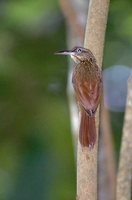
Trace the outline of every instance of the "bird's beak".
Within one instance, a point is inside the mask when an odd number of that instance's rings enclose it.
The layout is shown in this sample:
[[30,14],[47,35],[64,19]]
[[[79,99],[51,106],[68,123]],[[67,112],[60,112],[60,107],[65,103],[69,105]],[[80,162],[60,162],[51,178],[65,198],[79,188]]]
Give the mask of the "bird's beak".
[[74,55],[74,52],[66,50],[67,51],[60,51],[55,53],[55,55],[70,55],[70,56]]

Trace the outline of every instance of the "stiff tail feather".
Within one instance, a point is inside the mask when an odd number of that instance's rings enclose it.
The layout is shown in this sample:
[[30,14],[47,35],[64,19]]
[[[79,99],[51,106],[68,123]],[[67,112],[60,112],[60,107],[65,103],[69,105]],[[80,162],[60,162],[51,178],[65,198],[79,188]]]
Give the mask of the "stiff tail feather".
[[79,133],[79,139],[82,146],[87,147],[93,148],[96,141],[96,133],[95,120],[95,116],[89,116],[84,109],[83,111],[82,109],[81,116],[80,130]]

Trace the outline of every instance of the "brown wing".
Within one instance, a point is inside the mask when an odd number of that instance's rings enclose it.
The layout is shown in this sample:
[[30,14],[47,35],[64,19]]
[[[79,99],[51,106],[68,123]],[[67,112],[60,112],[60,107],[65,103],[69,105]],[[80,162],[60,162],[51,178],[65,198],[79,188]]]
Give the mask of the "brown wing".
[[102,84],[101,79],[97,79],[99,80],[90,81],[90,79],[87,83],[87,81],[78,81],[74,86],[74,88],[76,92],[77,99],[79,102],[79,103],[86,111],[88,113],[91,115],[93,112],[94,114],[96,110],[100,100],[100,98],[102,91]]

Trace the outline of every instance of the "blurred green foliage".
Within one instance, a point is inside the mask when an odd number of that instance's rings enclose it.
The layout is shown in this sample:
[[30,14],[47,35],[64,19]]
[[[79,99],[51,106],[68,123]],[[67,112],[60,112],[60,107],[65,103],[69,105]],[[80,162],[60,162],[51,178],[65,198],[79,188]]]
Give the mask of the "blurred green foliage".
[[70,132],[69,117],[66,93],[66,74],[67,76],[66,60],[57,60],[53,54],[58,49],[64,47],[65,35],[65,30],[59,10],[56,1],[38,1],[10,1],[1,3],[1,10],[2,14],[1,18],[0,47],[0,134],[0,177],[2,177],[0,183],[0,200],[13,199],[33,200],[40,199],[73,199],[75,191],[75,171],[73,154],[73,150]]
[[[59,6],[56,1],[48,0],[43,1],[27,0],[13,0],[11,1],[1,1],[0,4],[0,68],[0,178],[0,200],[37,200],[47,199],[45,200],[57,199],[69,200],[75,198],[75,166],[73,154],[73,149],[70,131],[70,127],[68,105],[66,94],[67,64],[65,58],[59,58],[52,55],[56,51],[65,48],[66,44],[65,39],[65,31],[64,20],[59,10]],[[132,29],[131,22],[132,14],[131,10],[132,4],[130,0],[123,1],[119,0],[116,1],[112,0],[111,3],[107,30],[105,50],[104,67],[116,64],[123,63],[131,66],[131,57]],[[119,140],[121,128],[115,123],[113,123],[114,133],[117,139],[115,141],[119,144]],[[121,126],[123,121],[118,121]],[[112,121],[115,119],[113,114]]]
[[[132,6],[132,1],[130,0],[123,1],[119,0],[113,1],[115,0],[112,0],[110,4],[110,8],[107,27],[106,36],[105,46],[104,53],[104,57],[103,68],[111,67],[113,65],[122,65],[130,67],[132,67],[131,57],[132,47],[132,25],[131,27],[132,19],[132,14],[131,10]],[[123,123],[124,117],[124,113],[120,113],[112,112],[110,113],[113,132],[113,136],[115,144],[116,155],[117,161],[119,158],[119,153],[121,141]],[[118,79],[118,74],[117,77]]]

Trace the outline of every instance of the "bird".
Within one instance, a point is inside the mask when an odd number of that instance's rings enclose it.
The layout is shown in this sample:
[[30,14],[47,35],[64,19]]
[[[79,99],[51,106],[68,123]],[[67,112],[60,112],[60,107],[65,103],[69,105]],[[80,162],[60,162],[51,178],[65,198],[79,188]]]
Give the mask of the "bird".
[[79,140],[82,147],[86,147],[93,148],[97,140],[96,139],[95,112],[96,114],[96,112],[101,99],[103,86],[102,81],[102,73],[100,68],[98,67],[95,56],[93,54],[90,50],[83,47],[75,47],[71,50],[67,50],[54,53],[58,55],[63,55],[70,56],[76,64],[74,68],[73,67],[72,80],[73,87],[75,91],[75,96],[79,107],[80,113],[80,121],[79,136]]

